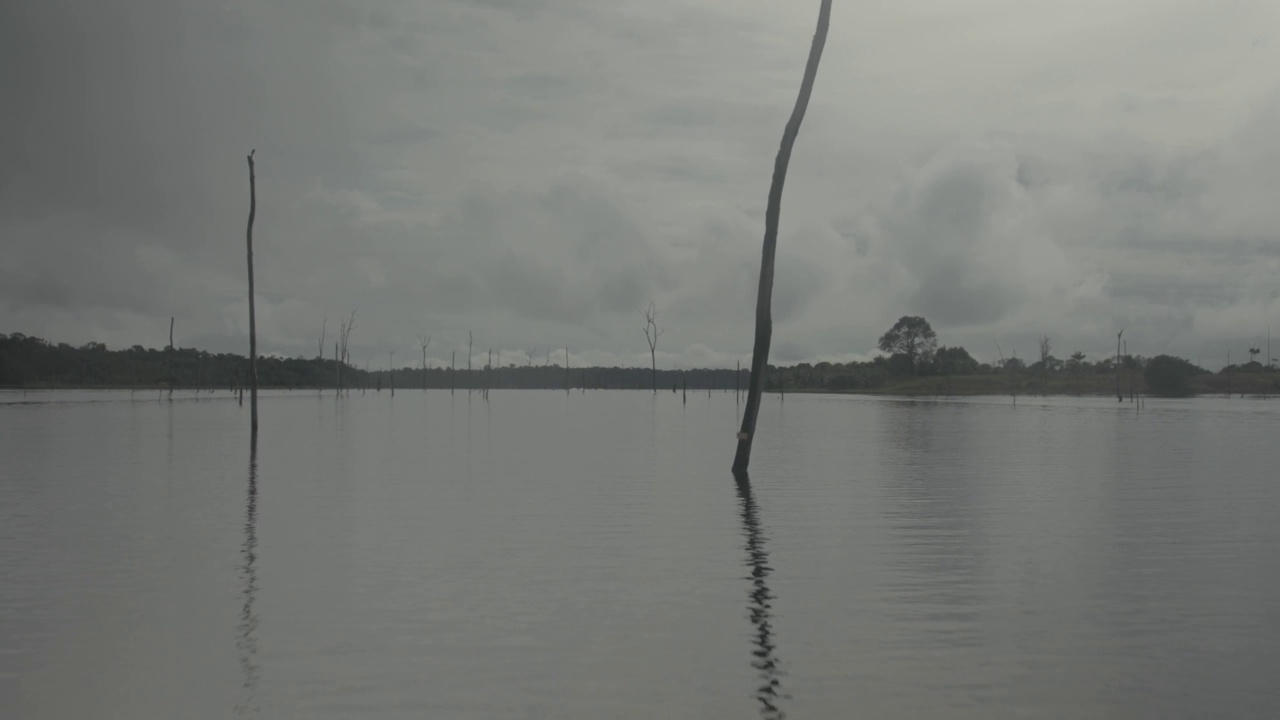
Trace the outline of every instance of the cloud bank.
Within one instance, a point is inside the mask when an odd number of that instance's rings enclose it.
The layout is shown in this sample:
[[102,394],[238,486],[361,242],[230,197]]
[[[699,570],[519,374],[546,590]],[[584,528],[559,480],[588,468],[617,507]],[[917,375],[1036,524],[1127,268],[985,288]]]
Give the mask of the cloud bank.
[[[569,346],[573,363],[638,364],[648,361],[639,309],[654,300],[665,328],[659,360],[668,366],[729,365],[749,354],[764,204],[774,153],[797,86],[816,7],[751,0],[661,0],[639,6],[568,0],[315,1],[49,0],[4,4],[0,17],[0,328],[71,342],[164,345],[169,315],[176,316],[179,345],[245,352],[243,237],[247,200],[245,153],[258,149],[259,211],[256,239],[260,346],[267,352],[314,355],[321,322],[357,310],[354,358],[416,357],[416,336],[430,333],[438,362],[476,333],[477,347],[505,349],[504,362]],[[799,138],[784,199],[775,294],[775,362],[865,358],[898,315],[923,314],[946,341],[991,358],[996,341],[1027,356],[1042,332],[1061,350],[1103,355],[1121,326],[1138,354],[1178,353],[1212,368],[1280,326],[1280,219],[1273,200],[1280,176],[1280,9],[1261,1],[1202,8],[1155,2],[947,3],[919,1],[837,9],[809,115]]]

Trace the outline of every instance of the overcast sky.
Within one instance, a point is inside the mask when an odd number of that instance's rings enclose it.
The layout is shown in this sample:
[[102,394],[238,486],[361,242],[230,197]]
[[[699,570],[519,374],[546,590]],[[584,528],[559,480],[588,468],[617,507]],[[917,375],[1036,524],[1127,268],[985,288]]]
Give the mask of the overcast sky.
[[[248,206],[246,153],[258,150],[258,220],[255,232],[259,347],[265,352],[313,355],[327,315],[329,353],[338,317],[356,310],[352,359],[417,361],[417,335],[430,334],[437,363],[475,334],[477,354],[502,347],[504,363],[568,345],[574,364],[648,363],[640,309],[653,300],[664,328],[658,359],[663,366],[728,365],[750,354],[764,205],[774,154],[796,94],[817,13],[817,0],[13,0],[0,4],[0,329],[69,342],[163,347],[174,314],[178,346],[247,352],[244,228]],[[1280,355],[1280,4],[1271,0],[876,0],[835,2],[826,51],[784,193],[775,294],[774,362],[841,360],[873,355],[877,337],[903,314],[923,314],[947,343],[991,360],[996,344],[1029,358],[1041,333],[1052,337],[1055,355],[1109,353],[1121,327],[1134,354],[1178,353],[1211,368],[1243,356],[1274,325]]]

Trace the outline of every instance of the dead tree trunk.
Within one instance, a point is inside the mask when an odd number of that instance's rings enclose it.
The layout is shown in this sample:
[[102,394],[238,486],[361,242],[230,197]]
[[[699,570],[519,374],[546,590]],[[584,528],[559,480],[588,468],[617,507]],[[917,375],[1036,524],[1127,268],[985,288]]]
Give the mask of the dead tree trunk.
[[335,390],[335,396],[341,395],[343,389],[341,372],[342,366],[349,362],[349,336],[354,326],[354,318],[356,313],[353,309],[348,319],[340,321],[338,341],[335,345],[335,365],[336,369]]
[[771,305],[777,237],[783,188],[793,146],[809,102],[826,38],[829,24],[831,0],[822,0],[816,29],[796,103],[786,127],[776,159],[766,211],[766,226],[762,249],[762,259],[757,299],[755,340],[747,400],[732,469],[737,476],[747,473],[764,383],[772,332]]
[[[1135,401],[1134,374],[1130,369],[1126,374],[1129,381],[1129,386],[1130,402],[1132,403]],[[1124,341],[1124,356],[1127,360],[1129,357],[1127,350],[1127,341]]]
[[1123,329],[1117,333],[1116,379],[1116,391],[1118,402],[1123,402],[1123,397],[1121,385],[1121,371],[1123,366],[1121,359],[1121,338]]
[[249,307],[250,355],[249,369],[251,409],[251,432],[256,435],[258,427],[257,402],[257,389],[258,383],[256,341],[256,320],[254,294],[253,247],[252,237],[253,227],[256,211],[256,186],[254,153],[252,149],[247,157],[251,200],[246,233]]
[[[317,360],[319,364],[318,368],[322,368],[324,356],[324,342],[327,326],[327,316],[325,316],[322,321],[322,332],[318,342],[318,349]],[[321,395],[321,382],[317,373],[317,394]]]
[[656,320],[656,311],[654,303],[650,302],[647,309],[642,312],[646,322],[644,330],[645,336],[650,348],[651,354],[651,383],[653,392],[656,394],[656,346],[658,339],[662,332],[658,327]]
[[1231,399],[1231,367],[1230,358],[1231,354],[1228,348],[1227,355],[1227,364],[1223,371],[1226,376],[1226,395],[1227,399]]
[[426,356],[428,347],[431,339],[429,335],[424,338],[420,337],[420,345],[422,352],[422,385],[424,392],[427,390],[428,383],[427,368],[427,360]]
[[173,339],[174,319],[171,315],[169,335],[169,341],[167,351],[168,398],[171,400],[174,386],[173,358],[174,348]]

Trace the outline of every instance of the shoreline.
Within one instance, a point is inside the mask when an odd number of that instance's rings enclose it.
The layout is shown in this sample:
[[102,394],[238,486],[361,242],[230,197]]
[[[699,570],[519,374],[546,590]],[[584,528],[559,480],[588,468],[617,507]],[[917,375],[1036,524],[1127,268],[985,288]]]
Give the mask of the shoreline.
[[[1116,397],[1114,377],[1103,382],[1066,378],[1034,378],[987,375],[970,376],[937,376],[914,378],[877,387],[832,388],[816,387],[767,387],[764,394],[847,395],[899,397]],[[1122,383],[1124,401],[1139,397],[1191,398],[1202,397],[1270,399],[1280,398],[1280,374],[1257,373],[1232,377],[1229,395],[1227,381],[1219,375],[1191,378],[1191,392],[1184,395],[1160,395],[1148,393],[1144,383],[1136,378],[1132,386]],[[0,392],[98,391],[169,392],[169,386],[141,385],[88,385],[53,383],[39,383],[28,385],[0,385]],[[174,386],[173,391],[185,394],[236,395],[238,391],[225,387]],[[334,386],[259,386],[260,391],[312,392],[333,393]],[[492,387],[491,390],[541,390],[564,392],[559,388]],[[587,388],[587,390],[623,390],[633,392],[651,392],[651,388]],[[421,391],[422,387],[396,386],[402,392]],[[712,388],[712,392],[721,394],[733,392],[733,388]],[[430,387],[433,392],[448,392],[450,388]],[[346,392],[359,391],[363,388],[343,388]],[[705,392],[708,388],[700,387],[695,392]],[[374,387],[362,390],[378,392]],[[465,393],[467,388],[454,388]]]

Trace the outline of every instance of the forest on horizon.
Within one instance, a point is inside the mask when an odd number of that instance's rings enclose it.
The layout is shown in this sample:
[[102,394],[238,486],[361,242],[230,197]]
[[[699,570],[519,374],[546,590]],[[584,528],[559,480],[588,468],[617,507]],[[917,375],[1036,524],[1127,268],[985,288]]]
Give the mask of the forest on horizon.
[[[936,346],[936,336],[929,328],[914,347],[893,344],[892,330],[881,338],[881,349],[889,353],[869,361],[841,363],[821,362],[769,367],[766,382],[768,392],[816,392],[933,395],[1160,395],[1232,394],[1280,395],[1280,372],[1255,360],[1210,372],[1180,358],[1121,355],[1118,373],[1114,356],[1091,361],[1078,352],[1063,360],[1052,356],[1045,337],[1042,358],[1030,363],[1016,356],[994,364],[977,362],[963,347]],[[552,361],[467,368],[429,367],[364,368],[326,358],[259,356],[259,386],[266,388],[311,389],[413,389],[600,389],[729,391],[746,388],[749,369],[715,368],[669,369],[642,367],[564,367]],[[241,354],[209,352],[193,348],[145,348],[139,345],[114,350],[96,341],[77,347],[19,333],[0,334],[0,388],[173,388],[207,390],[248,388],[248,358]]]

